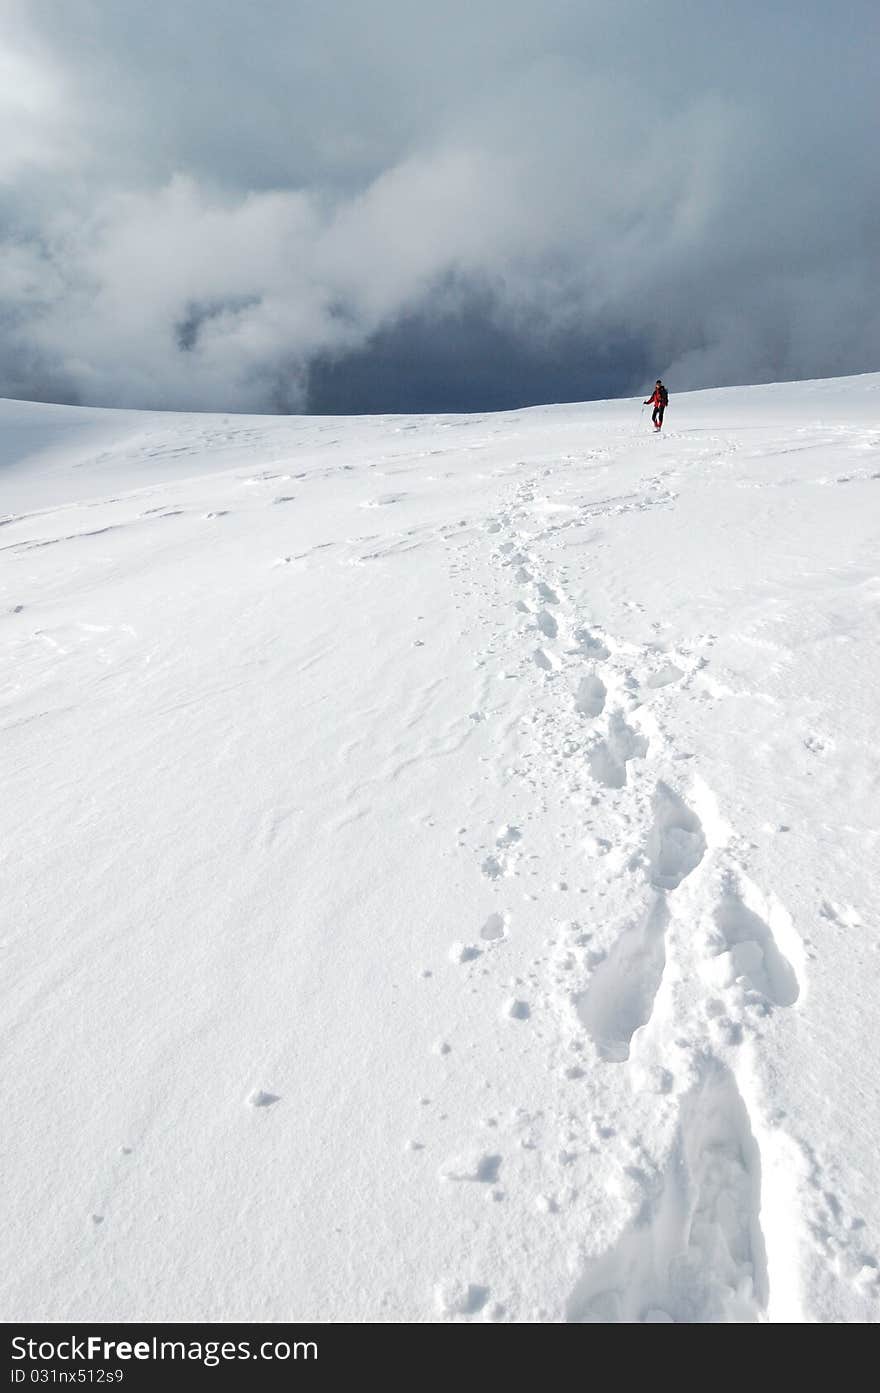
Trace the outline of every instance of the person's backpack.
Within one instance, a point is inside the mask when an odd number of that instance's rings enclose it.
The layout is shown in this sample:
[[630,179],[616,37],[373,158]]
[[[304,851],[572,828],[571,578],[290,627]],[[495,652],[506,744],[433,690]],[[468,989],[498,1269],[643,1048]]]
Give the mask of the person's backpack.
[[665,408],[668,404],[668,392],[665,386],[661,385],[659,389],[660,404]]

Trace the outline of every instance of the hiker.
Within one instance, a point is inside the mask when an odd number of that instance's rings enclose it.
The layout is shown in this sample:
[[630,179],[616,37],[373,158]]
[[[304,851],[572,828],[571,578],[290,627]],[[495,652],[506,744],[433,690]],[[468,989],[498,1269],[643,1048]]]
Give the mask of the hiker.
[[657,379],[653,395],[643,403],[644,405],[653,404],[654,408],[652,418],[655,430],[661,430],[665,410],[668,403],[668,392],[661,380]]

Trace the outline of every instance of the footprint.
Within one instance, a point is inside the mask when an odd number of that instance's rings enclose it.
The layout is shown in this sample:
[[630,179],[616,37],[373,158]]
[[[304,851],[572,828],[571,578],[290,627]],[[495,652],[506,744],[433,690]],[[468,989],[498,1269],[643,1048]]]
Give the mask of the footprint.
[[448,956],[450,961],[458,965],[462,965],[475,960],[481,956],[481,951],[476,945],[463,943],[459,941],[455,941],[450,947]]
[[270,1107],[280,1101],[280,1096],[260,1089],[255,1089],[249,1095],[246,1101],[249,1106],[256,1108],[265,1108]]
[[646,757],[648,749],[647,739],[631,729],[620,713],[615,713],[610,717],[608,737],[597,744],[588,754],[589,771],[597,781],[609,788],[623,788],[627,782],[627,760]]
[[573,637],[576,646],[574,651],[579,651],[596,660],[603,660],[610,657],[610,651],[603,642],[592,634],[588,628],[581,626],[575,630]]
[[503,912],[495,912],[488,916],[481,930],[481,938],[490,941],[496,941],[506,937],[509,920],[509,916]]
[[557,622],[547,610],[543,609],[536,614],[536,624],[539,630],[547,637],[554,640],[558,634],[558,626]]
[[649,880],[656,889],[673,890],[698,866],[706,850],[705,836],[699,819],[670,787],[661,781],[657,786],[654,798],[654,823],[648,835],[646,850],[649,862]]
[[589,1262],[568,1303],[567,1318],[573,1322],[606,1323],[750,1323],[762,1320],[769,1295],[766,1248],[760,1222],[761,1194],[761,1156],[752,1132],[748,1114],[731,1072],[714,1059],[707,1062],[700,1082],[684,1100],[670,1159],[663,1177],[644,1176],[645,1196],[637,1217],[608,1252]]
[[862,919],[858,911],[852,906],[838,903],[824,898],[818,911],[821,917],[847,928],[857,928],[862,926]]
[[536,587],[537,593],[540,599],[549,604],[555,605],[559,604],[559,598],[556,592],[550,586],[543,582],[537,582]]
[[455,1158],[444,1165],[440,1173],[442,1179],[447,1181],[492,1184],[497,1182],[503,1158],[500,1154],[474,1153]]
[[581,678],[575,698],[575,708],[580,714],[593,718],[598,717],[604,709],[607,693],[606,687],[599,677],[593,674]]
[[521,999],[512,999],[505,1002],[502,1012],[503,1015],[509,1018],[520,1021],[524,1021],[530,1019],[531,1011],[529,1003]]
[[797,974],[778,948],[771,927],[757,912],[747,906],[733,876],[727,876],[722,898],[714,913],[715,921],[724,939],[725,947],[722,951],[729,951],[737,976],[745,976],[758,991],[779,1006],[791,1006],[797,1001],[800,991]]
[[505,824],[498,828],[496,835],[496,846],[501,847],[510,847],[522,840],[522,832],[520,828],[515,825],[509,824]]
[[439,1316],[450,1319],[456,1316],[472,1315],[481,1311],[486,1306],[492,1291],[486,1286],[456,1280],[438,1285],[435,1289],[434,1298],[436,1311]]
[[649,1020],[665,966],[665,931],[668,920],[668,910],[663,896],[657,896],[647,912],[624,929],[608,956],[597,968],[587,988],[576,1002],[578,1015],[597,1047],[602,1058],[611,1063],[628,1060],[632,1035]]
[[684,672],[673,663],[667,663],[646,678],[645,685],[654,688],[661,688],[678,681],[684,677]]

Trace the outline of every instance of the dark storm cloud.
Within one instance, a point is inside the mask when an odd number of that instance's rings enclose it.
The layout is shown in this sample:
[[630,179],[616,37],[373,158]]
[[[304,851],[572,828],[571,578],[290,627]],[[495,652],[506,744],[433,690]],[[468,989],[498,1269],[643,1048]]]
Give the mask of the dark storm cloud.
[[876,5],[858,1],[834,15],[826,4],[599,4],[573,0],[422,3],[418,0],[331,0],[327,3],[139,0],[1,0],[0,112],[6,137],[0,152],[0,212],[5,230],[0,265],[0,392],[108,404],[239,409],[458,409],[630,392],[661,371],[677,388],[880,368],[880,315],[876,306],[880,196],[877,180]]

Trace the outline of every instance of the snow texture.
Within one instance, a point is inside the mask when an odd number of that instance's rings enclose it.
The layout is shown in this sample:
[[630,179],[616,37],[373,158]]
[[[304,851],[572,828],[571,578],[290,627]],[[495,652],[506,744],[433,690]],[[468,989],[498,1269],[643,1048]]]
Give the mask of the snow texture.
[[252,1320],[643,1322],[876,1321],[880,1294],[878,966],[877,692],[880,668],[880,376],[676,395],[657,439],[638,403],[618,401],[467,417],[271,418],[154,414],[1,403],[0,619],[3,765],[3,1218],[2,1311],[7,1321]]

